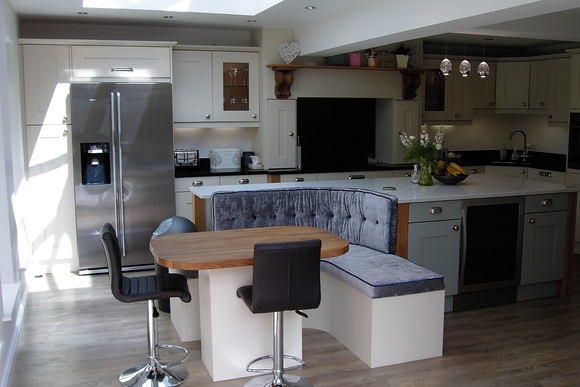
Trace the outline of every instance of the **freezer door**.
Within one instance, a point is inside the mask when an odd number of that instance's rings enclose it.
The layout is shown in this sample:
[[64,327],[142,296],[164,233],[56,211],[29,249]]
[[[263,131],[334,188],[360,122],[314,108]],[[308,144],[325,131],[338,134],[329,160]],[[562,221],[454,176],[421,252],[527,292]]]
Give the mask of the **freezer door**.
[[[123,266],[137,266],[154,263],[149,248],[149,239],[161,221],[175,214],[173,186],[173,147],[171,105],[171,86],[167,84],[98,84],[80,85],[76,84],[71,86],[73,153],[79,263],[81,273],[106,268],[104,253],[99,237],[99,228],[107,221],[115,226],[123,254]],[[92,148],[96,148],[97,154],[90,154]]]

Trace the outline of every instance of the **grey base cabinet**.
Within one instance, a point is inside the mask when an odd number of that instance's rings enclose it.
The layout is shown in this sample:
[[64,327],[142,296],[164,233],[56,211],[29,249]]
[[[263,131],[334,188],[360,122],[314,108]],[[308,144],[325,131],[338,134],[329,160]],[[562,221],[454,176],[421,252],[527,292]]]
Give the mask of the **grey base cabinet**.
[[446,301],[445,306],[445,311],[451,311],[453,304],[453,295],[458,294],[461,229],[461,202],[441,202],[437,203],[423,203],[411,204],[409,208],[408,245],[408,257],[410,261],[434,271],[444,276]]

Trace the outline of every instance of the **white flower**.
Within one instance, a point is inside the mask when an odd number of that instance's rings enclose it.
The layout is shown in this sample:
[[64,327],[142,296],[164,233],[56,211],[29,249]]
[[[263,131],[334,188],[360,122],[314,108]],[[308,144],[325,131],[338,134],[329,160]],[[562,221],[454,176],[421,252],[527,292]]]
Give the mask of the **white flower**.
[[416,137],[412,135],[408,137],[410,138],[409,139],[413,141],[414,139],[415,141]]

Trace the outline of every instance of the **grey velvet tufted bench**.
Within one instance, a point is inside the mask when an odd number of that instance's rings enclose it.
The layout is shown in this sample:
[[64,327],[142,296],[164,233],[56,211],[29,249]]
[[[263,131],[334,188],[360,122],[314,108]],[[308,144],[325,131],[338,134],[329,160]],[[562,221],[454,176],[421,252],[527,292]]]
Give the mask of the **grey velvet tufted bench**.
[[213,230],[294,225],[319,227],[349,240],[350,251],[342,256],[321,261],[322,303],[318,309],[308,312],[310,318],[304,320],[304,326],[324,330],[332,334],[370,367],[378,367],[442,355],[444,300],[443,276],[395,255],[397,220],[397,200],[395,196],[358,189],[340,188],[292,188],[286,189],[226,192],[215,192],[212,197]]

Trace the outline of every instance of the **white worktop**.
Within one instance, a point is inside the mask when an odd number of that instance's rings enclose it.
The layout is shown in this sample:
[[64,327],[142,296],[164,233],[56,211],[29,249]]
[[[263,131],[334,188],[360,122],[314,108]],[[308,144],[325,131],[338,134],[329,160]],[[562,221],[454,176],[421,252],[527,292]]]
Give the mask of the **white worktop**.
[[[357,188],[386,193],[396,196],[400,203],[426,202],[516,196],[524,196],[538,194],[546,194],[568,192],[578,192],[577,188],[566,187],[565,185],[527,179],[520,177],[510,177],[487,174],[475,174],[469,176],[466,180],[456,185],[444,185],[435,180],[433,186],[421,186],[411,183],[408,177],[315,181],[299,182],[254,184],[240,185],[226,185],[198,187],[190,187],[190,191],[201,199],[209,199],[214,192],[223,191],[246,191],[272,189],[310,187],[318,188],[323,187],[340,187]],[[388,190],[383,187],[394,188]]]

